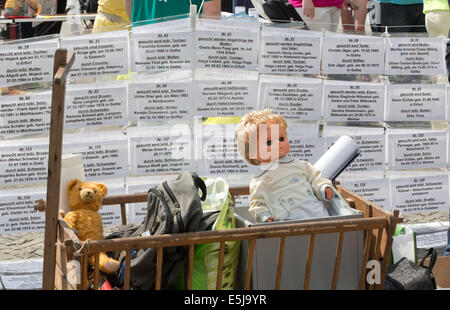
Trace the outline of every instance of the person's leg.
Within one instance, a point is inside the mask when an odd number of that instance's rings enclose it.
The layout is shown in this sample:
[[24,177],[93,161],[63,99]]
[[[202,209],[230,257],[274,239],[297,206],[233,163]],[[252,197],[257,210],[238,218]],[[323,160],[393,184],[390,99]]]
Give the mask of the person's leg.
[[[308,17],[303,14],[303,8],[296,8],[297,11],[310,30],[319,31],[325,29],[329,31],[335,32],[337,28],[337,24],[339,23],[340,11],[337,7],[314,7],[314,18],[312,19]],[[335,22],[332,21],[332,17],[333,13],[337,13],[337,22],[335,17]]]
[[329,8],[330,14],[329,12],[330,18],[330,26],[329,31],[336,32],[336,31],[338,27],[341,16],[341,9],[340,9],[336,7],[331,7]]
[[447,242],[447,246],[444,252],[444,256],[450,256],[450,229],[449,227],[447,234],[448,241]]
[[412,27],[411,32],[427,32],[425,25],[425,15],[423,12],[423,5],[422,3],[420,4],[416,4],[410,5],[412,11],[411,13],[414,17],[412,21],[411,25],[414,25],[416,27]]
[[365,24],[367,13],[367,4],[368,0],[357,0],[356,3],[358,5],[358,9],[354,11],[354,21],[355,29],[354,27],[355,32],[360,33],[365,33]]
[[407,9],[407,5],[399,5],[388,3],[380,3],[381,12],[380,21],[381,26],[388,26],[388,32],[394,33],[395,32],[409,32],[410,27],[398,27],[403,26],[411,25],[410,22],[409,10]]
[[341,12],[341,19],[342,23],[343,31],[347,33],[352,33],[354,29],[353,12],[352,10],[350,11],[347,10],[347,8],[342,7]]

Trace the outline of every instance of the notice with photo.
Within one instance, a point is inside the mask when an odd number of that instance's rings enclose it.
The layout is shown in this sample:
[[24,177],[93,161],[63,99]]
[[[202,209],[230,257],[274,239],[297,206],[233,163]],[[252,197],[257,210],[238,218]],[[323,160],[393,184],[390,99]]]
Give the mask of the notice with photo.
[[31,134],[36,134],[49,132],[50,125],[51,93],[44,93],[42,94],[33,94],[17,96],[4,96],[0,104],[0,135],[7,137],[12,137]]
[[75,53],[75,58],[74,63],[70,71],[70,78],[82,78],[103,76],[128,74],[128,44],[127,31],[116,31],[111,32],[80,36],[61,38],[61,47]]
[[107,86],[99,86],[94,89],[90,88],[76,89],[69,89],[66,94],[65,115],[65,128],[78,128],[95,127],[116,125],[117,126],[124,126],[128,123],[127,116],[127,108],[126,85],[111,85]]
[[163,121],[178,121],[183,120],[188,121],[192,119],[193,111],[193,97],[192,82],[137,82],[128,85],[129,106],[129,119],[132,121],[144,121],[148,122]]
[[271,109],[274,113],[282,115],[286,120],[320,120],[321,116],[322,88],[322,80],[291,79],[283,78],[284,81],[277,79],[266,78],[263,76],[260,81],[259,90],[259,107],[262,109],[267,108]]
[[49,148],[48,143],[48,138],[39,138],[37,139],[14,140],[4,141],[0,144],[0,185],[32,184],[43,183],[47,181],[47,174],[48,152]]
[[153,72],[182,69],[192,69],[194,47],[193,42],[194,35],[191,26],[191,19],[179,19],[181,20],[168,21],[161,24],[157,23],[135,27],[130,35],[131,49],[131,70],[138,72]]
[[196,116],[209,117],[234,116],[242,116],[256,108],[257,104],[258,85],[257,74],[247,74],[228,73],[222,76],[218,75],[208,76],[208,74],[199,76],[194,80],[195,110],[194,112]]
[[318,74],[320,71],[320,43],[321,37],[320,33],[313,33],[301,30],[277,28],[276,27],[262,27],[259,57],[259,72],[263,73],[280,74]]
[[195,43],[196,48],[195,55],[197,68],[222,69],[257,70],[259,23],[255,20],[242,20],[234,19],[232,23],[225,21],[209,19],[197,19]]
[[441,168],[446,166],[447,162],[446,155],[447,147],[447,135],[445,131],[435,131],[416,133],[396,133],[396,130],[390,130],[387,135],[388,143],[388,161],[389,169],[397,170],[401,170],[425,168]]
[[386,49],[386,75],[439,75],[445,73],[444,64],[442,39],[436,38],[398,38],[390,37]]
[[448,175],[434,175],[430,176],[426,176],[401,178],[391,178],[391,198],[392,208],[398,210],[402,213],[420,213],[425,212],[448,211],[449,201],[448,193],[449,189],[448,184]]
[[379,179],[375,179],[370,178],[366,179],[362,179],[354,180],[346,179],[340,180],[342,186],[352,191],[353,192],[387,210],[391,210],[390,201],[390,190],[389,179],[385,178]]
[[387,86],[387,121],[420,121],[443,120],[445,119],[445,84],[391,84]]
[[385,43],[385,38],[377,37],[349,36],[333,35],[325,35],[323,39],[322,56],[322,70],[324,74],[384,74],[384,65]]
[[63,154],[82,154],[85,174],[87,180],[94,180],[116,178],[126,177],[128,174],[128,145],[126,137],[121,131],[116,132],[98,132],[87,134],[70,134],[65,135],[64,140]]
[[178,173],[188,170],[194,170],[192,151],[193,151],[191,130],[188,125],[176,125],[169,127],[165,126],[145,127],[136,127],[128,131],[130,152],[130,167],[132,175],[150,175],[159,174]]
[[32,83],[52,82],[53,76],[53,65],[55,52],[58,46],[58,39],[46,40],[38,42],[33,42],[17,44],[2,44],[0,52],[0,88],[10,86]]
[[0,234],[7,233],[16,233],[36,231],[43,231],[45,228],[45,214],[46,213],[34,210],[34,204],[40,199],[46,199],[46,189],[42,187],[38,188],[35,187],[28,189],[2,190],[0,197]]
[[376,83],[365,83],[330,81],[324,82],[324,91],[323,95],[324,101],[324,120],[328,121],[345,122],[359,122],[363,121],[372,122],[384,121],[384,107],[385,85]]

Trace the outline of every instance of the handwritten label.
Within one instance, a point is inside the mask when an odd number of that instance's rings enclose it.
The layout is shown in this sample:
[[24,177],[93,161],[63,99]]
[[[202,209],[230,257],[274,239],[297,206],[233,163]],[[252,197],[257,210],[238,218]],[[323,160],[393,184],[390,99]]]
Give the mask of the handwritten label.
[[445,167],[447,160],[446,161],[447,139],[446,132],[441,132],[437,131],[420,133],[404,134],[396,134],[393,129],[391,132],[388,132],[388,144],[389,152],[388,163],[390,169],[401,170],[423,168],[436,168]]
[[434,176],[429,176],[405,178],[395,178],[391,179],[391,192],[392,208],[399,210],[402,214],[411,213],[434,212],[436,211],[448,210],[449,202],[448,193],[449,189],[448,184],[448,175],[432,175]]
[[193,100],[192,91],[192,82],[170,83],[157,83],[143,82],[137,83],[129,84],[129,108],[130,120],[135,121],[160,121],[191,120],[193,109],[192,104]]
[[57,40],[47,40],[39,42],[32,42],[24,44],[2,45],[0,52],[0,87],[10,86],[30,83],[45,82],[52,82],[54,55],[58,45]]
[[343,36],[325,35],[323,42],[323,48],[322,63],[323,73],[328,74],[384,74],[384,39],[382,38],[355,36]]
[[280,29],[263,27],[261,33],[261,39],[259,57],[259,70],[261,73],[284,74],[318,74],[320,71],[320,35],[313,36],[310,34],[306,36],[305,31],[298,31],[291,29]]
[[354,83],[350,84],[341,82],[326,82],[324,85],[324,120],[329,121],[339,121],[358,122],[362,121],[375,122],[384,120],[384,100],[385,88],[383,84],[369,83]]
[[65,112],[65,128],[74,128],[95,127],[112,125],[123,126],[127,124],[127,110],[126,86],[110,86],[108,87],[97,87],[93,89],[68,90],[66,97],[67,97]]
[[285,119],[300,120],[320,120],[321,116],[321,105],[317,103],[322,101],[322,84],[319,80],[315,83],[311,82],[306,83],[302,83],[301,80],[284,83],[264,81],[262,79],[259,89],[259,106],[263,108],[269,108],[275,113],[282,115]]
[[2,102],[0,104],[0,134],[9,137],[31,134],[45,133],[49,131],[50,125],[51,93],[45,94],[35,94],[16,96],[9,96],[2,98]]
[[441,120],[445,120],[445,85],[429,84],[415,84],[413,85],[403,84],[397,85],[387,85],[387,120],[392,121],[418,121]]
[[435,38],[390,38],[386,50],[386,75],[438,75],[444,73],[444,66],[445,66],[443,58],[442,40]]

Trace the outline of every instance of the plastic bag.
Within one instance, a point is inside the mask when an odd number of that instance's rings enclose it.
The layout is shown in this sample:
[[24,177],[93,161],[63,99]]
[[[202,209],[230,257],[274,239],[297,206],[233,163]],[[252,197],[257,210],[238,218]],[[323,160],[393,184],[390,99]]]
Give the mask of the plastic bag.
[[38,0],[7,0],[5,4],[5,8],[4,15],[7,18],[32,18],[37,16],[41,11],[41,6]]

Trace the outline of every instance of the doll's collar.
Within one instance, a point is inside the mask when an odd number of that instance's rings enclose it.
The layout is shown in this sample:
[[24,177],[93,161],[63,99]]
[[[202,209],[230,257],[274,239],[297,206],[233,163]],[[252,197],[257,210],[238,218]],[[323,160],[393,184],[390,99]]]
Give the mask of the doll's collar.
[[286,155],[283,157],[269,163],[262,163],[259,167],[260,171],[256,176],[258,177],[264,174],[266,171],[276,169],[278,164],[282,164],[289,163],[293,162],[295,159]]

